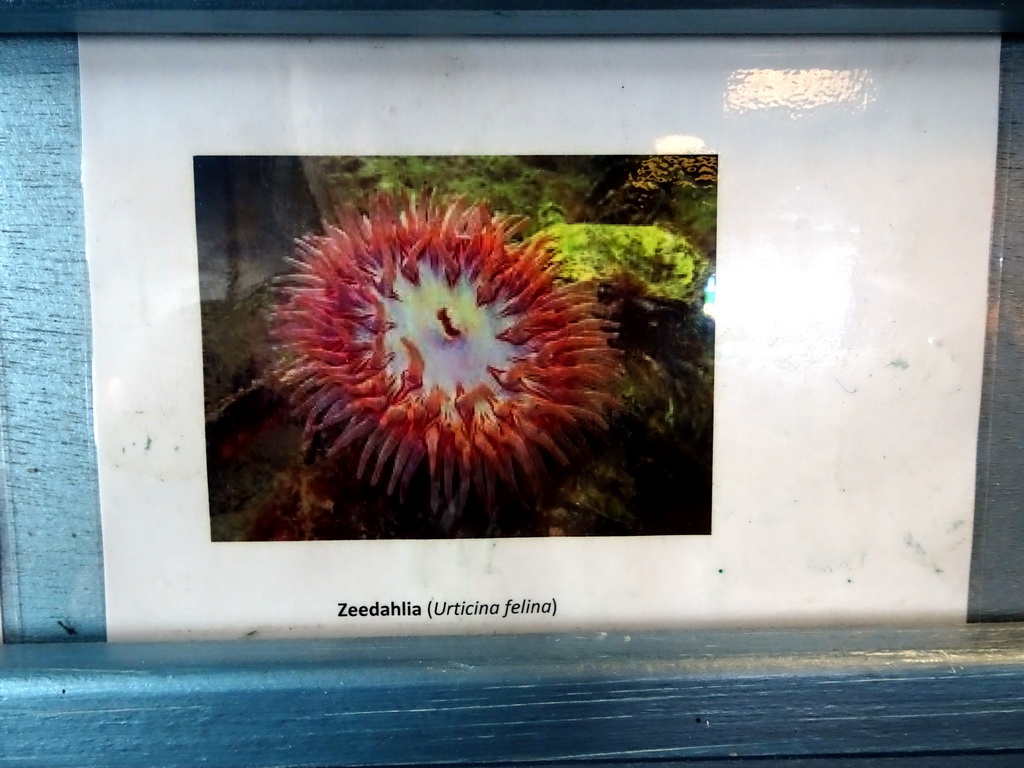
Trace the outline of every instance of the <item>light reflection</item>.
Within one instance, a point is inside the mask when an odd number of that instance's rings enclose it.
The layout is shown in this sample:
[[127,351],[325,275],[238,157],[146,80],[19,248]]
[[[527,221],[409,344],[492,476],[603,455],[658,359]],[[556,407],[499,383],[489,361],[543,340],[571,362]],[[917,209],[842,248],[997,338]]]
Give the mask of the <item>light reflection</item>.
[[719,302],[717,321],[731,343],[730,353],[739,356],[753,369],[769,367],[782,375],[805,376],[814,370],[830,369],[847,353],[850,314],[854,298],[853,269],[857,254],[855,249],[846,245],[813,248],[793,242],[791,247],[809,252],[808,258],[783,258],[775,245],[749,243],[742,263],[730,266],[738,273],[729,278],[729,289]]
[[715,318],[716,277],[715,275],[711,275],[706,284],[704,294],[704,301],[703,310],[704,314],[713,319]]
[[681,134],[671,134],[655,139],[655,151],[660,154],[696,154],[709,152],[705,142],[700,137]]
[[751,111],[777,109],[788,110],[792,119],[797,119],[816,109],[831,105],[841,105],[858,110],[865,110],[877,97],[877,90],[869,71],[860,69],[838,70],[817,68],[803,69],[757,69],[738,69],[730,75],[724,96],[724,108],[727,113],[739,113]]

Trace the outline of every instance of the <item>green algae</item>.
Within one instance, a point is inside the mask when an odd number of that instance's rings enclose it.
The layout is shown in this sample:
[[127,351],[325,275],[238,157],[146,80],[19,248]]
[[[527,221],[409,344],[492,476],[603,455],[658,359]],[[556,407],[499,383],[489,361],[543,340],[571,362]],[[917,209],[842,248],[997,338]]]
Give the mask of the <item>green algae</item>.
[[571,224],[562,222],[549,225],[540,234],[552,238],[561,276],[572,281],[608,281],[624,275],[642,283],[648,295],[658,298],[681,301],[692,301],[697,291],[703,291],[708,265],[707,259],[684,237],[655,226],[637,226],[587,223]]
[[[593,181],[577,167],[581,162],[568,158],[528,158],[495,155],[491,156],[374,156],[359,158],[308,158],[306,162],[325,180],[325,193],[320,195],[324,215],[341,205],[361,203],[377,192],[418,191],[429,188],[440,200],[460,197],[469,202],[486,201],[491,210],[525,217],[527,221],[526,235],[532,234],[542,226],[542,212],[555,201],[570,201],[569,208],[580,209]],[[568,174],[563,165],[574,171]]]

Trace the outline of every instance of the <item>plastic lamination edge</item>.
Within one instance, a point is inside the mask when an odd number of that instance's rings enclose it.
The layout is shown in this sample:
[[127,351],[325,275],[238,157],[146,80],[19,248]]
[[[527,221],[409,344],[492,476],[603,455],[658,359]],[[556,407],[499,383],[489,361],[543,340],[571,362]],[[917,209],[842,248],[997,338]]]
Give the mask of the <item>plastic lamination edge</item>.
[[962,755],[1022,761],[1024,752],[1024,625],[940,629],[646,633],[632,635],[455,637],[307,641],[247,641],[183,644],[18,645],[0,649],[0,766],[314,766],[651,762],[770,757],[836,758],[913,756],[933,761]]
[[88,274],[85,262],[77,42],[74,37],[0,37],[0,459],[0,601],[5,642],[104,639],[104,595],[96,462],[92,426],[91,351]]
[[648,0],[644,2],[581,0],[495,2],[491,0],[456,0],[407,3],[396,0],[229,0],[207,2],[192,0],[5,0],[0,3],[0,33],[108,33],[450,35],[797,34],[1024,33],[1024,3],[1018,0],[969,2],[952,0],[855,0],[812,2],[805,0],[754,2],[735,0]]

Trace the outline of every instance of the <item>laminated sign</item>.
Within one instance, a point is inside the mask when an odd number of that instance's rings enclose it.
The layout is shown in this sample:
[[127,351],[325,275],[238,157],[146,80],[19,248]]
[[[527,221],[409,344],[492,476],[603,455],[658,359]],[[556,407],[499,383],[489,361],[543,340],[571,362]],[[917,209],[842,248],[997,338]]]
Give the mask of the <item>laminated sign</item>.
[[963,621],[966,613],[996,139],[999,39],[488,40],[148,39],[83,37],[80,42],[87,249],[93,302],[95,401],[109,638],[119,640],[189,637],[374,635]]

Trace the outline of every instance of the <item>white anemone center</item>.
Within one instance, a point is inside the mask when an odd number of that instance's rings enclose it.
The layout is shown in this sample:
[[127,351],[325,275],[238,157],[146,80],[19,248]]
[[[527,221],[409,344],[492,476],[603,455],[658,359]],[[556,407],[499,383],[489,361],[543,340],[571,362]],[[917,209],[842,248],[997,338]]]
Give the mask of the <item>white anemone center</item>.
[[481,383],[486,383],[499,390],[488,368],[508,370],[514,357],[522,353],[517,346],[495,338],[514,323],[515,319],[499,316],[503,303],[498,302],[477,306],[475,287],[463,276],[452,286],[428,268],[421,268],[418,284],[411,283],[399,274],[393,286],[398,299],[384,299],[384,305],[388,318],[394,327],[385,334],[386,351],[394,355],[389,368],[398,381],[412,360],[406,343],[414,345],[424,360],[423,391],[428,393],[438,386],[453,399],[459,384],[467,391]]

